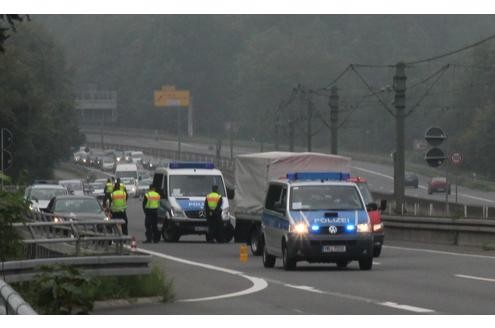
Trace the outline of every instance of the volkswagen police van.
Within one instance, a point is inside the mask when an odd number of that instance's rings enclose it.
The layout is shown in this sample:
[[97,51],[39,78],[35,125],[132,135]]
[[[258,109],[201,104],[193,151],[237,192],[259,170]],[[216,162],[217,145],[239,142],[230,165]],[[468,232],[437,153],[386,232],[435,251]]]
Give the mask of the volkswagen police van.
[[[263,263],[265,267],[274,267],[277,258],[281,258],[285,270],[294,269],[298,261],[317,262],[335,262],[339,268],[344,268],[353,260],[359,261],[360,270],[371,270],[373,262],[373,238],[370,221],[365,203],[359,189],[355,183],[348,182],[349,174],[337,172],[299,172],[287,174],[287,179],[270,181],[265,200],[265,204],[262,214],[262,230],[264,242]],[[376,204],[369,204],[368,207],[376,207]]]
[[158,212],[159,223],[162,223],[162,237],[167,242],[177,242],[182,235],[197,234],[207,235],[208,228],[204,204],[206,195],[212,191],[212,185],[218,185],[218,192],[222,197],[222,213],[224,241],[228,242],[233,238],[234,228],[234,217],[230,214],[229,201],[223,177],[221,171],[215,168],[213,163],[172,162],[166,167],[160,167],[155,170],[153,181],[156,190],[161,196],[160,205]]

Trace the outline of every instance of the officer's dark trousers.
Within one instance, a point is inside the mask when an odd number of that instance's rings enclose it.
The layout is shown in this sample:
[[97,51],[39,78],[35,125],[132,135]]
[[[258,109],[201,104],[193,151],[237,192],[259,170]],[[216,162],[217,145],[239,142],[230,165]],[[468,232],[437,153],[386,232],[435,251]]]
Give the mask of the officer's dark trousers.
[[124,212],[112,212],[112,219],[122,219],[126,222],[125,223],[122,227],[122,231],[124,235],[128,235],[128,221],[126,213],[126,211],[122,211]]
[[145,231],[146,241],[151,242],[151,241],[155,242],[159,242],[160,240],[160,233],[157,226],[157,209],[145,209]]
[[223,227],[221,217],[213,216],[211,217],[207,217],[208,227],[208,241],[212,241],[214,239],[218,242],[223,242]]

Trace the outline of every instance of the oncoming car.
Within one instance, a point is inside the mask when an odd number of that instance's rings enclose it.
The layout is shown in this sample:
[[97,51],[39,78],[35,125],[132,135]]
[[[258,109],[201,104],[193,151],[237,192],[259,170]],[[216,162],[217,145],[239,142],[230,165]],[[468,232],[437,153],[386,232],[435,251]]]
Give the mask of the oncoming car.
[[35,184],[26,188],[24,198],[30,202],[30,209],[35,211],[39,211],[43,210],[47,208],[49,202],[52,198],[57,196],[68,195],[68,190],[64,187],[60,185],[56,184]]
[[274,267],[277,258],[281,258],[284,269],[289,270],[295,268],[298,261],[336,263],[339,268],[345,268],[352,260],[357,260],[361,270],[371,270],[373,262],[373,238],[370,221],[364,201],[356,184],[348,181],[350,175],[338,172],[299,172],[287,174],[287,179],[275,180],[270,182],[265,200],[265,206],[262,213],[262,237],[264,241],[263,262],[264,267]]
[[110,219],[95,197],[87,196],[74,196],[71,195],[67,196],[59,196],[52,198],[45,212],[53,214],[53,222],[63,222],[68,220],[73,221],[97,221],[101,220],[104,221]]

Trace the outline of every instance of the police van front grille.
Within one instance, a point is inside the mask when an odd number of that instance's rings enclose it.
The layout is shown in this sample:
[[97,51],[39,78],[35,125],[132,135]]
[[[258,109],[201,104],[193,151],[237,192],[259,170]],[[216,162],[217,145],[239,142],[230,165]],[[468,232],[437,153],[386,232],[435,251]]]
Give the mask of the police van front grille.
[[200,210],[193,210],[191,211],[185,211],[186,216],[190,218],[205,218],[204,212]]
[[341,235],[345,233],[346,233],[345,228],[346,227],[340,226],[336,226],[337,230],[335,233],[330,233],[329,228],[329,226],[321,226],[323,227],[319,227],[319,229],[315,231],[314,229],[312,232],[313,233],[319,235]]

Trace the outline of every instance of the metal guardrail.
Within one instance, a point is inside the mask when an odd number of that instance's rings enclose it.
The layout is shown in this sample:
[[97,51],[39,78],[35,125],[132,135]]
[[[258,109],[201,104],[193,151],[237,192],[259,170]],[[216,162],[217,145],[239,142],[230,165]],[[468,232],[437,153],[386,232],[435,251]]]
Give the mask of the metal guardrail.
[[0,315],[12,314],[19,315],[37,315],[37,314],[28,303],[26,303],[22,297],[6,282],[0,278]]

